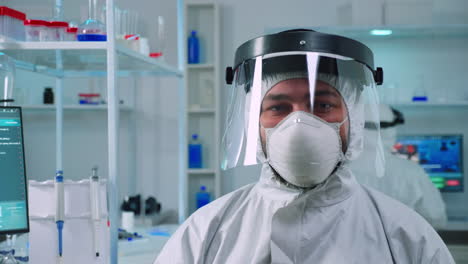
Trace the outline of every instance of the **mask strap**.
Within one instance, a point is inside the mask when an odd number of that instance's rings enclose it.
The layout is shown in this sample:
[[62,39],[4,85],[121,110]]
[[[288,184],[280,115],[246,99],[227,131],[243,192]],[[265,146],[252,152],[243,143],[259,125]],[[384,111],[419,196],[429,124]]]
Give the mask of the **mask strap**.
[[348,119],[348,116],[346,116],[346,117],[342,122],[338,123],[340,125],[337,127],[341,127]]

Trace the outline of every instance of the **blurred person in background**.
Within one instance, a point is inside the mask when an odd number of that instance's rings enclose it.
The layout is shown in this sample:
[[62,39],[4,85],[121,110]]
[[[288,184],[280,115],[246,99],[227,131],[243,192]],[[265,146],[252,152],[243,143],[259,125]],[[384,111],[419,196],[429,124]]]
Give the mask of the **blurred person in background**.
[[[404,118],[403,114],[387,105],[382,104],[380,107],[380,132],[384,149],[385,161],[385,172],[383,177],[375,177],[372,170],[369,169],[368,162],[369,155],[374,155],[373,151],[377,142],[370,139],[364,147],[364,150],[360,157],[351,164],[351,168],[358,182],[362,184],[373,188],[401,202],[414,210],[422,216],[436,229],[442,229],[446,225],[447,219],[445,204],[439,191],[431,181],[428,175],[421,166],[412,161],[397,156],[391,153],[392,148],[396,142],[396,126],[404,124]],[[371,139],[375,139],[375,125],[370,120],[366,120],[364,136]]]

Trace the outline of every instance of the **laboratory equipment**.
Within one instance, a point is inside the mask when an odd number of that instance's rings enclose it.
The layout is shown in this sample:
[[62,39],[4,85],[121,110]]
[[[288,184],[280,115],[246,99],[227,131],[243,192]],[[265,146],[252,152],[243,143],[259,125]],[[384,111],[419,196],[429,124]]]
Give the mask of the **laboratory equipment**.
[[0,185],[0,234],[15,234],[29,232],[27,184],[24,149],[24,145],[22,125],[22,116],[20,107],[0,107],[0,166],[1,170]]
[[134,212],[135,215],[140,215],[141,211],[142,211],[141,204],[142,198],[141,200],[141,195],[136,195],[134,196],[126,196],[124,199],[124,201],[121,206],[121,210],[126,211],[130,211]]
[[63,250],[63,239],[64,215],[64,198],[63,175],[63,171],[57,171],[55,179],[55,197],[56,207],[55,220],[57,228],[58,238],[58,255],[61,259],[62,256]]
[[13,246],[15,242],[16,238],[16,236],[7,235],[7,241],[6,239],[7,246],[4,251],[0,259],[0,264],[19,264],[19,263],[15,258],[14,256],[15,252]]
[[105,41],[107,40],[105,24],[97,19],[97,0],[89,0],[89,18],[83,23],[78,27],[77,37],[78,41]]
[[47,21],[43,20],[36,20],[28,19],[24,21],[25,33],[25,37],[26,41],[46,41],[48,38],[48,27],[49,23]]
[[191,140],[189,144],[188,155],[189,153],[189,168],[202,168],[202,145],[200,142],[198,134],[192,134],[192,136]]
[[100,94],[96,93],[80,93],[79,96],[79,104],[97,105],[100,101]]
[[97,172],[97,167],[92,168],[92,175],[90,178],[90,198],[91,218],[94,229],[93,230],[93,243],[95,251],[96,257],[99,257],[100,253],[99,252],[99,243],[98,236],[99,238],[100,215],[100,210],[99,187],[99,178]]
[[65,40],[66,41],[76,41],[77,39],[77,34],[78,28],[76,27],[68,27],[66,31]]
[[188,39],[188,63],[191,64],[195,64],[200,63],[200,51],[199,40],[197,34],[197,33],[194,29],[191,33],[190,37]]
[[65,39],[66,33],[66,29],[67,29],[69,25],[67,22],[59,21],[52,21],[48,23],[49,37],[48,41],[64,41]]
[[13,96],[14,81],[16,69],[15,65],[14,60],[10,57],[1,52],[0,53],[0,81],[3,82],[2,85],[4,87],[0,87],[0,104],[7,106],[14,101]]
[[7,234],[8,252],[0,259],[0,263],[18,263],[14,257],[14,251],[12,249],[15,242],[15,236],[10,235],[29,232],[28,209],[28,205],[24,151],[24,144],[22,128],[22,121],[21,108],[17,107],[0,107],[0,168],[2,168],[2,177],[0,180],[0,234]]
[[26,14],[14,9],[4,6],[0,6],[0,42],[15,41],[13,40],[23,41],[25,38],[25,31],[23,23],[26,18]]
[[462,192],[464,188],[462,159],[463,139],[463,135],[401,135],[397,137],[397,142],[393,147],[392,152],[399,156],[418,163],[428,174],[435,186],[442,192]]
[[54,95],[53,91],[51,87],[47,87],[44,89],[43,96],[43,103],[46,104],[54,104]]
[[414,90],[413,89],[413,94],[412,101],[415,102],[424,102],[428,101],[427,94],[424,84],[424,79],[421,75],[417,80],[417,84]]
[[161,57],[164,55],[165,49],[165,43],[166,39],[165,32],[165,21],[163,16],[158,16],[156,44],[155,45],[155,52],[150,53],[150,57],[156,58]]
[[[100,249],[98,259],[95,255],[95,249],[93,243],[95,227],[91,223],[90,193],[91,187],[89,176],[85,179],[77,181],[67,180],[63,181],[65,217],[64,220],[65,224],[63,232],[63,246],[62,263],[71,264],[97,264],[110,263],[109,258],[110,239],[109,238],[110,228],[107,224],[106,220],[108,216],[107,199],[106,180],[100,177],[99,181],[100,191],[100,210],[101,216],[99,230],[99,241]],[[30,244],[29,253],[30,263],[48,263],[58,264],[57,249],[58,245],[57,234],[57,228],[54,217],[55,213],[55,199],[54,180],[50,180],[38,182],[33,180],[29,181],[29,199],[31,231],[29,237]],[[46,243],[43,241],[46,237]]]
[[145,214],[146,216],[151,215],[155,213],[159,213],[161,210],[161,205],[157,200],[155,197],[149,196],[145,201]]
[[150,54],[149,42],[148,38],[141,37],[139,41],[139,46],[138,51],[142,54],[146,56]]
[[122,211],[122,215],[121,224],[123,229],[129,231],[129,232],[133,232],[134,228],[135,218],[135,213],[132,211]]
[[200,191],[196,193],[196,195],[197,209],[202,207],[210,202],[210,195],[206,190],[206,186],[202,186],[204,185],[200,186]]

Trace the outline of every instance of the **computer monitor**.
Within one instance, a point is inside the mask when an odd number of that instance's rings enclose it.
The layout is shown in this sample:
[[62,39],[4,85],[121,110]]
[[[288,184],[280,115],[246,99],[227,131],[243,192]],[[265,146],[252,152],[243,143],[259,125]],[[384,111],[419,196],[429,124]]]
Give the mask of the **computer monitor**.
[[22,123],[22,115],[20,107],[8,107],[0,106],[0,234],[15,234],[29,232],[28,209],[27,182],[25,165],[24,146]]
[[462,135],[402,135],[397,137],[397,142],[393,147],[394,154],[418,163],[428,173],[431,180],[438,189],[443,192],[462,192],[464,188],[463,174],[462,155],[463,138]]

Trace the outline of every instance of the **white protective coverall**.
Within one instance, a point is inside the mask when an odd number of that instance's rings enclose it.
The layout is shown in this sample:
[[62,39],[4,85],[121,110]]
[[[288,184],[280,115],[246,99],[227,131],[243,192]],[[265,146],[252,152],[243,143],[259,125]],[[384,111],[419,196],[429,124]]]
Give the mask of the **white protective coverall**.
[[[422,167],[413,162],[399,157],[392,154],[390,150],[396,142],[396,127],[388,127],[380,130],[384,147],[385,163],[385,175],[379,178],[372,174],[372,170],[368,168],[366,159],[368,154],[372,152],[374,142],[368,141],[372,144],[364,147],[364,151],[359,158],[351,163],[351,168],[355,175],[358,182],[362,184],[373,188],[401,202],[407,206],[413,209],[422,216],[435,228],[443,228],[447,221],[447,217],[445,209],[445,204],[438,189],[434,185],[427,174]],[[390,107],[386,105],[381,105],[380,110],[380,116],[382,121],[391,122],[394,118]],[[376,132],[375,131],[366,129],[364,133],[365,136]],[[368,136],[371,139],[376,137]]]
[[454,263],[448,249],[435,231],[421,216],[402,204],[372,189],[359,185],[346,165],[342,167],[323,184],[311,190],[305,192],[285,186],[278,181],[267,164],[263,164],[260,182],[248,185],[224,196],[203,207],[190,216],[169,240],[154,263],[351,263]]

